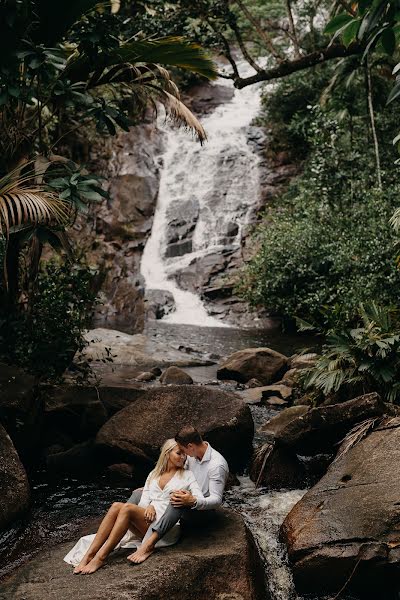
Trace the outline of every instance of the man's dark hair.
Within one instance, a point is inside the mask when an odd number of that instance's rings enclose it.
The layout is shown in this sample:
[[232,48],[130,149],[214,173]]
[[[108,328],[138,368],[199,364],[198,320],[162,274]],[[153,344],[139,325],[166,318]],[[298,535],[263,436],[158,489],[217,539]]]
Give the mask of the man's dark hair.
[[179,430],[175,436],[176,441],[183,446],[187,446],[190,442],[194,444],[199,445],[203,442],[202,436],[196,428],[191,425],[186,425]]

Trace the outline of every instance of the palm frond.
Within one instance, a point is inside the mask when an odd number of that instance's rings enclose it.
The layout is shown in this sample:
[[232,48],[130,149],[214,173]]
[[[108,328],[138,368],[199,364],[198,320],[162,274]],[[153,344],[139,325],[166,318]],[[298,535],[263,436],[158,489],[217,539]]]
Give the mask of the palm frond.
[[341,457],[348,453],[350,449],[356,446],[374,427],[376,422],[381,420],[381,417],[373,417],[359,423],[349,431],[345,437],[342,441],[337,454],[333,462],[335,462]]
[[194,132],[200,142],[203,143],[207,138],[206,132],[201,124],[194,114],[187,108],[183,102],[170,93],[163,89],[161,99],[166,109],[167,115],[180,126],[190,129]]
[[[60,200],[57,194],[39,185],[29,185],[36,174],[34,170],[22,171],[20,166],[0,179],[0,235],[8,237],[12,231],[31,225],[44,224],[49,224],[65,226],[70,218],[71,214],[71,208],[69,204]],[[30,168],[30,163],[26,163],[26,168]]]
[[[216,64],[212,60],[199,45],[191,43],[182,37],[165,37],[148,40],[132,41],[103,56],[101,71],[113,66],[129,63],[133,65],[156,64],[168,67],[178,67],[197,74],[209,79],[216,79],[218,75]],[[72,81],[86,81],[93,70],[93,66],[86,55],[72,58],[66,67],[66,76]]]

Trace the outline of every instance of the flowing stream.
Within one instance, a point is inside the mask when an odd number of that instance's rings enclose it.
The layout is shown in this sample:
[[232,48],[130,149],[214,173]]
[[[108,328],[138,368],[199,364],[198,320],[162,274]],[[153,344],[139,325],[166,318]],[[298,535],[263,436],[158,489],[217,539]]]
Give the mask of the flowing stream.
[[[217,327],[227,326],[219,320],[208,315],[200,299],[196,294],[180,289],[174,277],[195,260],[223,250],[228,244],[232,248],[240,248],[244,229],[256,204],[259,193],[259,158],[248,141],[248,128],[260,109],[260,90],[252,86],[243,90],[236,90],[231,100],[224,102],[209,115],[201,119],[209,140],[202,146],[184,131],[166,126],[166,151],[164,155],[158,200],[151,235],[145,247],[142,259],[141,270],[147,290],[166,290],[174,296],[176,310],[164,318],[167,322]],[[181,256],[167,257],[167,248],[170,222],[191,219],[189,246]],[[217,85],[232,86],[232,82],[223,80]]]

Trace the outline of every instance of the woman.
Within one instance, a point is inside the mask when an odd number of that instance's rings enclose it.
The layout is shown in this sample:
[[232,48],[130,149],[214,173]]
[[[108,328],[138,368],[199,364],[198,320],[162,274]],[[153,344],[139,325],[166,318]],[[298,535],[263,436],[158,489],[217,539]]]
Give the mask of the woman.
[[[168,439],[164,444],[161,450],[160,456],[154,469],[147,478],[139,505],[118,503],[114,503],[103,520],[96,535],[82,537],[71,551],[64,557],[64,561],[75,566],[74,573],[90,574],[98,570],[104,563],[110,552],[118,547],[129,548],[140,546],[141,542],[152,535],[151,523],[159,521],[169,505],[171,493],[177,490],[187,490],[200,499],[204,497],[192,472],[183,468],[186,456],[179,447],[174,439]],[[179,537],[179,524],[170,530],[162,539],[157,542],[156,547],[167,546],[176,543]]]

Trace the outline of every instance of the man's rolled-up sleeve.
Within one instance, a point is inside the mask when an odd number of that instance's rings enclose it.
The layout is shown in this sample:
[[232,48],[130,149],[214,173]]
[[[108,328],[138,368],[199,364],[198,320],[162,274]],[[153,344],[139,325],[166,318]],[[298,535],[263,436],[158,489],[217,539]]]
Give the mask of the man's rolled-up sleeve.
[[218,466],[209,473],[209,496],[197,499],[196,510],[209,510],[217,508],[222,504],[223,494],[226,482],[228,476],[228,472],[222,466]]

